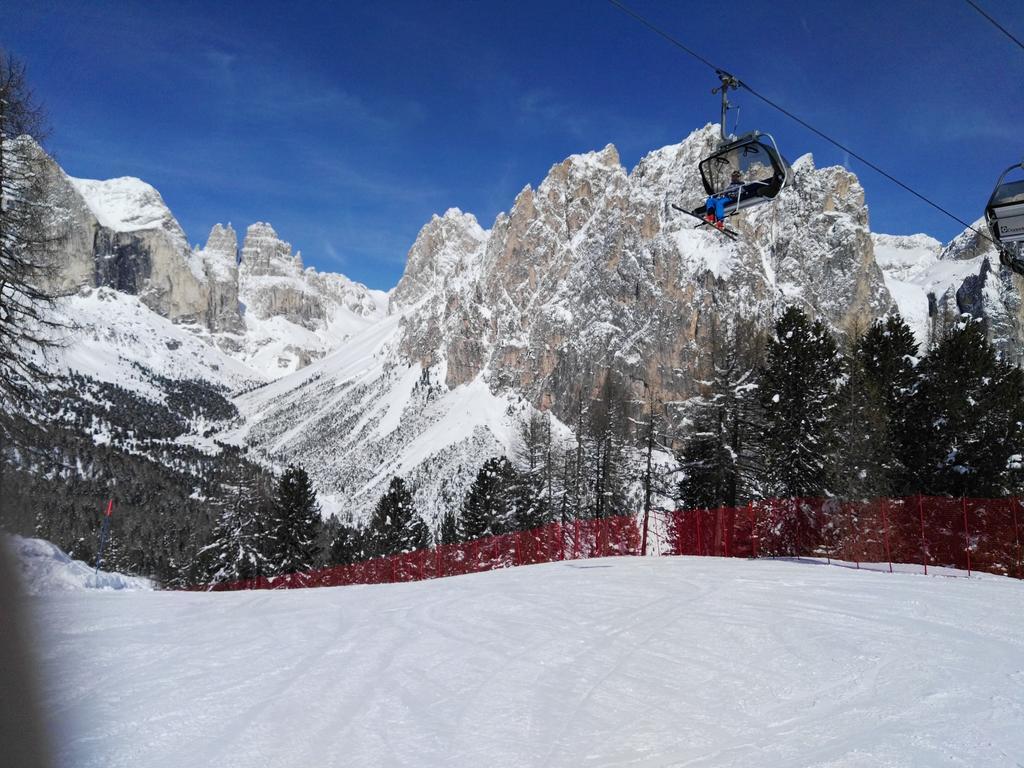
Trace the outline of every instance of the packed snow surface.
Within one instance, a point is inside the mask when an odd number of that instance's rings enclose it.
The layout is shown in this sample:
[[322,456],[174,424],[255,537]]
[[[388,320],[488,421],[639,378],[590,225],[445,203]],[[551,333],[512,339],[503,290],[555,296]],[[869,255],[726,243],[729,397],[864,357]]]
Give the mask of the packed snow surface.
[[275,592],[206,593],[50,594],[35,601],[45,630],[46,705],[55,725],[62,766],[163,766],[705,766],[709,767],[1000,766],[1019,764],[1024,751],[1024,584],[1006,578],[970,579],[868,572],[808,563],[690,558],[624,558],[557,563],[419,583]]
[[0,545],[6,544],[14,554],[25,590],[31,594],[39,594],[62,591],[91,589],[100,590],[148,590],[153,588],[150,580],[114,572],[98,571],[84,562],[72,559],[57,546],[46,540],[13,535],[4,538]]

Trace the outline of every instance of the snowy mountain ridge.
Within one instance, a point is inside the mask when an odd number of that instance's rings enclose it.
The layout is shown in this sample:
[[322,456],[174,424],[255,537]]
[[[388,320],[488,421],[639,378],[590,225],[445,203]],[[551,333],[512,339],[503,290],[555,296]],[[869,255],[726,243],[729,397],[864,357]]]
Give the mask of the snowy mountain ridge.
[[792,181],[775,203],[748,211],[730,220],[743,236],[734,244],[672,210],[673,203],[691,207],[703,198],[696,163],[716,145],[718,126],[708,125],[676,144],[653,151],[628,171],[612,145],[556,163],[536,189],[528,184],[488,230],[458,208],[431,217],[412,244],[401,280],[388,294],[306,266],[265,221],[250,225],[241,244],[232,226],[214,225],[206,244],[189,250],[173,217],[153,187],[129,178],[94,183],[68,179],[54,163],[54,186],[68,213],[62,280],[80,288],[68,311],[85,319],[66,351],[67,367],[114,379],[139,365],[171,375],[194,376],[228,391],[254,390],[235,399],[242,419],[219,437],[251,447],[273,464],[299,463],[310,472],[329,508],[361,520],[395,473],[411,479],[428,519],[457,504],[483,459],[512,450],[517,420],[534,408],[551,411],[565,434],[580,402],[591,398],[610,374],[623,382],[638,402],[682,403],[709,372],[709,350],[719,328],[737,315],[767,325],[792,302],[841,331],[857,329],[898,308],[925,344],[944,315],[965,311],[989,318],[994,340],[1005,352],[1019,355],[1024,343],[1019,281],[1000,268],[989,245],[969,231],[944,247],[927,235],[895,236],[871,234],[864,192],[855,175],[841,167],[817,168],[809,154],[794,161]]
[[[691,204],[702,197],[695,165],[715,145],[716,126],[707,126],[679,143],[648,154],[631,172],[622,167],[614,147],[571,157],[553,167],[537,189],[527,185],[487,231],[470,215],[454,209],[426,223],[411,248],[403,276],[391,294],[390,319],[311,368],[238,401],[247,423],[243,440],[280,462],[301,462],[338,507],[358,520],[366,515],[392,475],[403,474],[417,489],[417,501],[430,517],[459,503],[476,467],[486,456],[507,453],[517,419],[532,407],[551,410],[566,433],[578,403],[592,397],[610,372],[627,382],[637,401],[682,402],[694,392],[694,381],[708,375],[708,354],[715,329],[736,313],[767,325],[786,304],[796,303],[841,331],[858,327],[899,308],[925,344],[943,313],[960,311],[965,281],[984,273],[988,252],[963,259],[926,236],[873,236],[862,188],[854,175],[842,167],[817,168],[809,154],[795,161],[792,184],[777,202],[732,219],[744,237],[735,244],[673,212],[671,203]],[[1015,278],[1000,272],[997,278],[1007,291],[978,308],[991,318],[1007,318],[1006,301],[1016,294]],[[1004,348],[1018,347],[1020,321],[1010,319],[1001,338]],[[368,357],[353,351],[372,338],[376,350]],[[448,433],[435,427],[453,418],[460,426]],[[477,397],[484,389],[499,399],[484,404]],[[504,398],[505,418],[494,421]]]
[[343,340],[386,312],[387,295],[340,276],[303,268],[300,254],[291,255],[291,246],[279,238],[271,225],[261,222],[250,226],[240,250],[233,228],[215,224],[205,246],[190,248],[185,233],[156,189],[138,178],[126,177],[102,181],[70,177],[30,139],[17,139],[28,144],[28,150],[40,157],[54,214],[51,224],[56,250],[50,288],[65,295],[107,287],[121,296],[135,296],[156,315],[179,325],[219,350],[224,358],[236,360],[250,369],[250,381],[266,381],[297,369],[337,347]]

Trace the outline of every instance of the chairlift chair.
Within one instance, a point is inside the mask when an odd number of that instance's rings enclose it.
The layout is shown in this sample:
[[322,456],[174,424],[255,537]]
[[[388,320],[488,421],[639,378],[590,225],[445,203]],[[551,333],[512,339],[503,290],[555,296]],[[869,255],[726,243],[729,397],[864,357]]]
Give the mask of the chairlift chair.
[[1024,172],[1024,162],[1006,168],[1000,177],[985,209],[985,217],[991,234],[997,244],[1000,254],[1000,259],[1003,264],[1019,274],[1024,275],[1024,219],[1024,177],[1007,181],[1007,176],[1018,170]]
[[[720,145],[711,155],[700,162],[699,168],[704,188],[708,196],[719,195],[729,186],[733,172],[739,170],[743,178],[743,186],[735,201],[728,202],[724,209],[726,216],[731,216],[741,210],[773,201],[786,185],[790,177],[791,169],[781,154],[772,136],[758,131],[754,131]],[[703,213],[703,205],[695,213]]]
[[[722,195],[730,184],[734,172],[739,171],[742,177],[742,187],[735,195],[731,192],[722,212],[728,217],[742,210],[773,201],[786,185],[791,175],[790,167],[781,154],[773,137],[755,130],[738,138],[726,134],[726,118],[731,107],[727,91],[742,88],[742,83],[728,72],[717,71],[722,85],[713,89],[712,94],[721,94],[721,139],[716,149],[699,163],[699,169],[706,194],[710,197]],[[705,212],[703,205],[685,213],[703,219]]]

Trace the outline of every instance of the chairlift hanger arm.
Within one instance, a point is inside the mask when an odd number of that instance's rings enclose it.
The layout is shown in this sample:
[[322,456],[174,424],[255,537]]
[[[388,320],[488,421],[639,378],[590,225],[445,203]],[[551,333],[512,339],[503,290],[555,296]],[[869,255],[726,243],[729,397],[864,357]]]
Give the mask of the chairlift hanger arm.
[[720,85],[712,89],[712,94],[721,93],[721,111],[720,134],[722,142],[728,142],[730,137],[727,133],[727,113],[731,107],[728,97],[728,90],[739,90],[743,85],[739,79],[727,72],[719,69],[716,73],[721,81]]

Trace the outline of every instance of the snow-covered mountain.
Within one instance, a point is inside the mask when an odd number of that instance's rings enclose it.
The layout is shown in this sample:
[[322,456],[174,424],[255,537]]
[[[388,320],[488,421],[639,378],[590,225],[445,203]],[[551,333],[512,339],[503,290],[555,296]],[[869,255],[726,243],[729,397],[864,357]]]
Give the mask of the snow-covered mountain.
[[924,234],[908,236],[872,235],[876,259],[884,271],[886,286],[922,344],[926,344],[940,329],[943,319],[953,314],[966,313],[987,319],[991,341],[1007,358],[1019,364],[1024,361],[1024,312],[1021,305],[1021,291],[1024,286],[1024,279],[1001,266],[996,248],[988,238],[976,234],[986,231],[984,220],[980,219],[972,225],[975,231],[967,230],[945,245]]
[[141,368],[210,382],[224,391],[248,391],[235,399],[241,415],[226,438],[254,449],[269,462],[298,462],[307,469],[331,508],[362,519],[395,473],[411,479],[428,518],[457,503],[483,459],[513,449],[516,420],[531,408],[550,409],[565,431],[581,401],[591,399],[609,373],[626,384],[638,401],[681,402],[708,373],[710,346],[721,325],[737,315],[768,325],[786,304],[796,303],[842,332],[863,328],[872,320],[898,308],[925,344],[949,314],[964,311],[989,318],[994,340],[1008,354],[1019,355],[1024,343],[1019,280],[1001,268],[989,244],[968,231],[946,246],[924,235],[906,237],[872,234],[863,190],[854,174],[841,167],[817,168],[809,155],[793,162],[794,179],[775,204],[748,211],[733,220],[743,236],[733,243],[672,210],[673,202],[692,207],[702,198],[696,163],[716,145],[717,127],[709,124],[680,142],[649,153],[630,171],[623,167],[613,146],[556,163],[538,187],[527,186],[487,230],[470,214],[452,209],[426,223],[409,251],[404,275],[388,294],[307,267],[266,222],[249,225],[241,245],[232,226],[215,225],[204,247],[192,248],[156,190],[135,178],[100,182],[71,179],[53,163],[54,195],[66,211],[58,286],[77,290],[65,310],[80,323],[63,355],[64,365],[100,378],[127,380]]
[[[164,335],[168,321],[213,349],[214,353],[175,353],[178,333],[173,330],[163,365],[182,368],[182,375],[188,374],[196,358],[220,357],[209,364],[238,373],[251,382],[268,381],[297,369],[335,349],[345,339],[384,315],[388,296],[339,275],[303,268],[301,254],[294,254],[268,223],[250,225],[240,251],[232,226],[215,225],[204,247],[190,247],[185,234],[157,190],[139,179],[128,177],[102,181],[73,178],[43,155],[52,204],[59,215],[52,217],[56,242],[55,269],[50,279],[52,289],[74,296],[67,308],[68,315],[80,320],[82,336],[72,333],[71,348],[81,341],[88,347],[98,334],[95,319],[82,300],[105,288],[104,305],[111,315],[109,327],[107,355],[115,351],[129,361],[136,356],[131,339],[137,334]],[[125,332],[113,318],[133,313],[139,304],[151,312]],[[226,377],[234,384],[238,377],[233,373]]]

